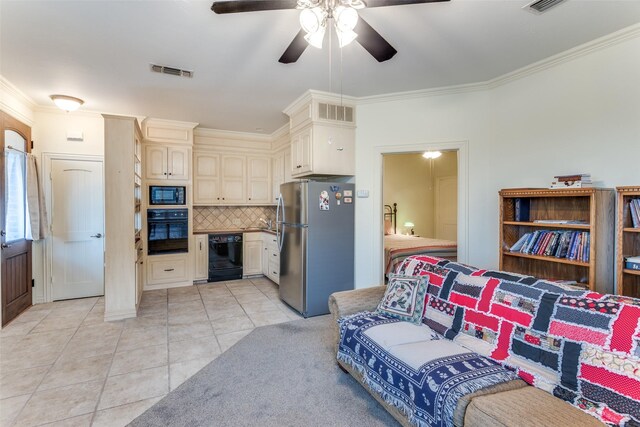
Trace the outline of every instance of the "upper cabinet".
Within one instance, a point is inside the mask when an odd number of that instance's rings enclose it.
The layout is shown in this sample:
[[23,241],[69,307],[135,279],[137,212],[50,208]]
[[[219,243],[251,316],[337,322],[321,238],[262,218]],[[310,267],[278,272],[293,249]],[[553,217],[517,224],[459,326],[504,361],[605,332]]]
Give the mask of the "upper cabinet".
[[216,152],[204,151],[196,151],[193,156],[194,160],[194,205],[262,205],[276,203],[270,199],[272,192],[271,181],[271,156],[249,156],[242,154],[220,154]]
[[193,203],[201,205],[214,204],[220,200],[220,157],[218,154],[206,152],[194,152],[194,175],[193,180],[194,186]]
[[247,202],[251,204],[254,203],[267,204],[271,203],[271,157],[261,156],[247,156]]
[[172,180],[190,180],[190,149],[187,147],[177,147],[152,144],[145,145],[145,178],[152,180],[161,180],[165,179]]
[[145,144],[145,157],[143,162],[146,180],[172,180],[189,181],[191,177],[191,147],[193,143],[193,130],[197,123],[172,121],[148,118],[142,122],[142,131]]
[[291,157],[290,169],[292,177],[297,178],[316,176],[351,176],[355,174],[355,105],[345,102],[310,91],[290,106],[284,111],[290,117]]

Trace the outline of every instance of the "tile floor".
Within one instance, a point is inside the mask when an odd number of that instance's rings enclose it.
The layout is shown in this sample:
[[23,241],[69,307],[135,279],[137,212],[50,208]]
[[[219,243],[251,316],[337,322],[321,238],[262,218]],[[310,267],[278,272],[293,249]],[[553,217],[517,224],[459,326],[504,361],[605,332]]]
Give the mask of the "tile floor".
[[124,426],[230,347],[256,327],[294,320],[301,318],[279,300],[277,285],[265,278],[258,278],[144,292],[138,317],[115,322],[103,322],[104,298],[90,298],[57,302],[33,306],[0,332],[0,426]]

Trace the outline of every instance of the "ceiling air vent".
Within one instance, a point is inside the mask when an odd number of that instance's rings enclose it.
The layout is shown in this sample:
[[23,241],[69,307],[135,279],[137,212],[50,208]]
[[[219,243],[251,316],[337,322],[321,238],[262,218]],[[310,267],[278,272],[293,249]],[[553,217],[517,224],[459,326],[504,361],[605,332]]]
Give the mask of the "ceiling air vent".
[[557,5],[566,1],[567,0],[536,0],[524,6],[523,8],[533,13],[539,14],[543,13],[547,11],[551,8]]
[[151,70],[158,73],[162,73],[177,76],[189,77],[190,79],[193,75],[193,71],[185,70],[180,69],[171,67],[163,66],[159,65],[151,64]]
[[324,103],[319,103],[318,106],[320,119],[336,121],[353,123],[354,120],[353,115],[353,107],[336,105],[332,104]]

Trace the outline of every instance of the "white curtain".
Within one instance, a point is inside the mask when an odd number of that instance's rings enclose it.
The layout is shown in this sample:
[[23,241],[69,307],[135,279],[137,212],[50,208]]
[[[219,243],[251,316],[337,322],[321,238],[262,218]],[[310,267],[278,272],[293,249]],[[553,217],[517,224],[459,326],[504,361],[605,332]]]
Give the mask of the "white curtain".
[[26,182],[27,180],[27,195],[28,217],[30,228],[31,240],[40,240],[47,237],[49,229],[48,224],[47,213],[44,198],[44,193],[39,180],[36,162],[36,158],[33,154],[28,154],[26,159],[27,167]]

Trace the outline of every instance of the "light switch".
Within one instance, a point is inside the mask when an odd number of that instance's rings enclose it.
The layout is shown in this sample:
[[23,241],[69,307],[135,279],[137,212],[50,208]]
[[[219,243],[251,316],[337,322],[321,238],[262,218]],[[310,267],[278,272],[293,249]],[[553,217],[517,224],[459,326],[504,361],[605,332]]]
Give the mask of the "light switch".
[[356,193],[358,198],[368,198],[369,196],[369,191],[367,190],[357,190],[357,192]]
[[83,132],[81,131],[75,130],[77,131],[67,131],[67,140],[70,141],[83,141]]

